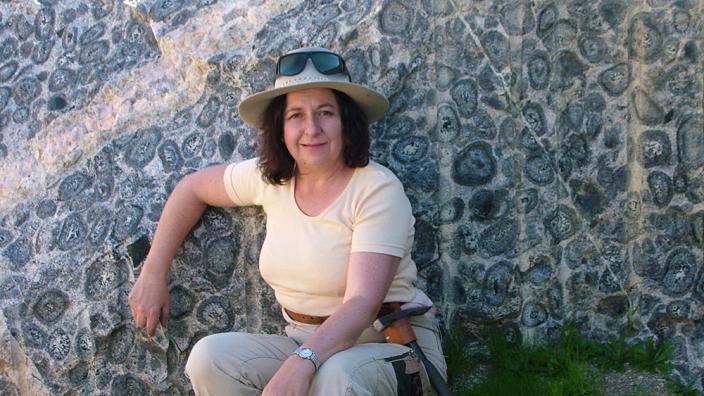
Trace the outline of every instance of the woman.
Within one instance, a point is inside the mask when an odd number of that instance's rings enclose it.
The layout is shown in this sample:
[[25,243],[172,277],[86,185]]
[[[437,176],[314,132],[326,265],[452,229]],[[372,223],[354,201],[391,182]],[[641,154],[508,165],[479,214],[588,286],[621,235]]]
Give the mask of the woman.
[[[346,394],[383,395],[406,394],[416,382],[428,383],[415,357],[406,346],[384,342],[384,337],[371,326],[384,302],[408,302],[425,297],[413,286],[417,270],[410,256],[414,232],[411,208],[400,181],[386,168],[368,159],[369,139],[368,124],[380,118],[388,108],[388,101],[376,91],[352,83],[341,56],[321,48],[304,48],[284,54],[277,62],[275,88],[247,97],[238,108],[244,121],[260,130],[258,158],[235,164],[210,167],[182,178],[166,203],[150,251],[128,300],[136,323],[152,336],[159,322],[165,326],[168,313],[167,276],[169,265],[182,241],[208,205],[224,207],[260,205],[267,214],[266,235],[259,258],[262,277],[273,289],[287,323],[286,336],[227,333],[206,336],[193,347],[185,369],[197,395],[339,395]],[[412,317],[418,343],[435,366],[444,374],[445,366],[434,319],[429,314]]]

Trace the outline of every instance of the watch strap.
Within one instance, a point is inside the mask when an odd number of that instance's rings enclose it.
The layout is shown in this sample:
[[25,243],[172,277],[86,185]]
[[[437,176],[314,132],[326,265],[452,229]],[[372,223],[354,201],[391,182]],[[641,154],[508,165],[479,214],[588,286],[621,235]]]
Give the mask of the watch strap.
[[320,366],[320,362],[316,353],[312,349],[305,347],[299,347],[292,353],[298,356],[303,359],[311,361],[313,363],[316,373]]

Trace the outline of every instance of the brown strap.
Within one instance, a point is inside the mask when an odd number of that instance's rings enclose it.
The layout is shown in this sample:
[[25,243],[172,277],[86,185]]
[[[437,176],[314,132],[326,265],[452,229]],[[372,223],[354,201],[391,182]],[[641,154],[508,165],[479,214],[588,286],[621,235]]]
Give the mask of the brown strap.
[[[320,325],[330,316],[316,316],[303,314],[292,311],[286,308],[284,309],[290,318],[297,322],[314,325]],[[399,310],[402,304],[397,302],[386,302],[388,303],[383,303],[377,315],[377,318],[398,310]]]
[[316,316],[297,313],[285,308],[284,308],[289,317],[295,321],[298,322],[307,324],[318,325],[322,324],[329,316]]

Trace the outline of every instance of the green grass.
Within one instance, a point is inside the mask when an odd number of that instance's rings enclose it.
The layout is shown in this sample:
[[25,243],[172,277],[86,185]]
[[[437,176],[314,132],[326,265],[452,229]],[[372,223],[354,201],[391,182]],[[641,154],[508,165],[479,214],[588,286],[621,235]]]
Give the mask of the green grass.
[[[557,341],[549,345],[526,342],[508,342],[499,329],[488,332],[483,340],[489,351],[490,369],[481,382],[472,385],[465,380],[480,366],[467,356],[461,336],[445,337],[445,347],[451,386],[456,396],[499,396],[503,395],[582,396],[602,395],[604,372],[611,370],[622,371],[629,369],[661,374],[669,379],[667,387],[672,394],[679,396],[697,395],[694,383],[682,384],[671,377],[673,348],[668,342],[656,342],[651,339],[629,343],[624,335],[614,337],[604,344],[589,340],[579,332],[572,322],[563,327]],[[637,388],[629,394],[633,396],[648,394]]]

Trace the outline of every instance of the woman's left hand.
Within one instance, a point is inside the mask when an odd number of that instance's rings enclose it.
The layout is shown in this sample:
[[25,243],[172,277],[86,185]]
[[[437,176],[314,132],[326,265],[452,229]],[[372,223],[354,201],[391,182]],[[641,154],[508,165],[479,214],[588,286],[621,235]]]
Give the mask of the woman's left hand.
[[308,361],[297,356],[290,356],[284,363],[268,383],[263,391],[262,396],[304,396],[308,395],[308,391],[312,377],[315,373],[315,368],[312,362]]

